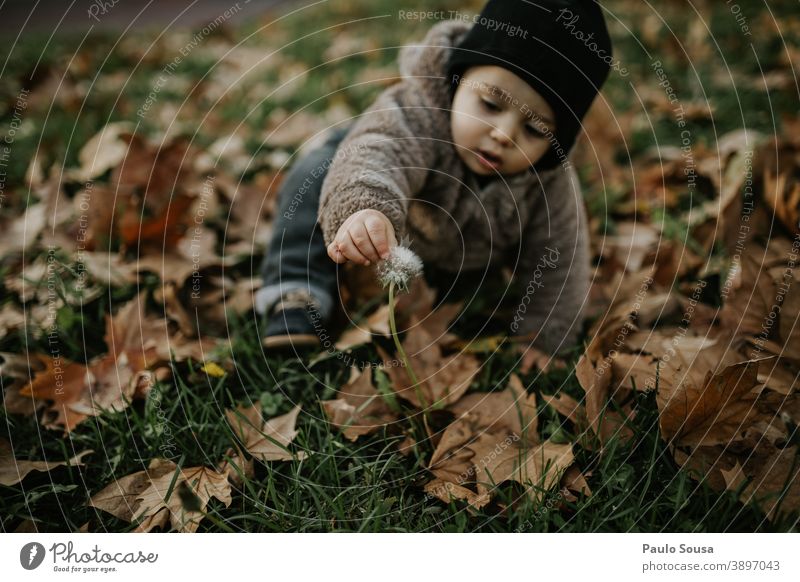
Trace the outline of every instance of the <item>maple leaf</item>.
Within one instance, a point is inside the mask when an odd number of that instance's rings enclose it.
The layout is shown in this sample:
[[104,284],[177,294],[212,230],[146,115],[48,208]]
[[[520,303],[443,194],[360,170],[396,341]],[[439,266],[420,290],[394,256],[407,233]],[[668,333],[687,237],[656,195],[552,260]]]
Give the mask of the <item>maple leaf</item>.
[[543,492],[558,486],[568,467],[574,463],[574,457],[571,443],[559,444],[549,440],[535,446],[521,446],[515,442],[492,457],[497,445],[488,439],[482,437],[475,446],[476,456],[483,453],[483,458],[488,458],[487,462],[478,466],[476,476],[478,493],[488,492],[498,484],[506,481],[513,480],[525,486],[529,497],[536,503],[541,503]]
[[717,365],[723,361],[722,347],[713,346],[697,353],[694,360],[687,361],[679,350],[674,359],[670,360],[659,377],[665,379],[658,384],[657,401],[659,409],[659,421],[662,435],[675,444],[695,446],[729,443],[751,422],[756,413],[754,405],[757,394],[753,391],[759,383],[757,377],[759,360],[751,360],[729,365],[716,372]]
[[295,406],[289,413],[264,421],[262,417],[260,404],[256,403],[249,407],[240,406],[235,410],[225,410],[226,417],[234,432],[249,454],[263,462],[282,460],[303,459],[307,456],[305,452],[292,453],[287,447],[299,432],[295,428],[297,417],[301,409],[300,405]]
[[403,342],[403,347],[408,355],[412,367],[419,381],[419,386],[413,386],[405,370],[378,345],[376,349],[384,360],[385,370],[391,381],[393,390],[400,396],[418,408],[430,407],[439,408],[455,402],[465,393],[480,369],[480,363],[474,355],[469,353],[460,353],[444,356],[442,347],[429,332],[412,317],[411,326]]
[[204,352],[212,347],[210,342],[186,342],[180,335],[171,335],[163,318],[147,316],[145,312],[144,292],[122,307],[116,315],[107,315],[105,339],[110,351],[85,365],[63,359],[36,355],[43,367],[18,394],[40,400],[52,401],[41,423],[48,428],[62,428],[68,433],[88,417],[98,415],[104,410],[123,410],[135,395],[144,396],[146,391],[138,388],[152,384],[150,368],[170,360],[172,350],[178,360],[191,357],[202,361]]
[[240,486],[245,478],[253,478],[255,469],[253,458],[247,458],[238,447],[231,447],[226,451],[224,459],[218,463],[218,470],[226,475],[233,486]]
[[336,350],[344,351],[371,341],[374,333],[387,337],[390,335],[389,322],[389,304],[382,305],[366,318],[364,324],[358,324],[342,333],[335,346]]
[[180,470],[176,479],[174,474],[168,473],[152,479],[149,484],[136,498],[138,507],[133,516],[133,520],[139,521],[136,531],[148,531],[157,526],[163,529],[169,523],[175,531],[194,533],[205,515],[205,509],[209,500],[213,497],[219,500],[227,507],[231,502],[231,486],[227,475],[206,467],[193,467]]
[[792,172],[786,171],[776,176],[770,168],[766,166],[764,176],[764,184],[763,197],[786,228],[794,232],[800,223],[800,183],[796,180],[788,180]]
[[91,450],[86,450],[65,461],[58,462],[48,461],[40,461],[20,460],[15,458],[13,452],[11,445],[6,439],[0,439],[0,484],[7,486],[12,486],[22,481],[31,471],[48,472],[60,466],[82,466],[84,463],[80,461],[85,456],[94,452]]
[[[446,428],[428,464],[429,469],[436,477],[424,487],[427,493],[449,503],[452,498],[463,499],[476,509],[490,502],[495,486],[510,479],[527,486],[530,497],[538,499],[537,490],[546,489],[558,484],[565,471],[574,461],[570,444],[540,443],[537,430],[536,399],[535,394],[528,394],[519,378],[512,374],[507,388],[502,392],[470,394],[447,409],[457,414],[457,419]],[[579,480],[572,473],[570,484]]]
[[722,289],[729,292],[720,314],[722,326],[730,330],[735,330],[737,336],[746,335],[760,335],[766,328],[768,332],[767,318],[775,301],[775,285],[767,270],[763,265],[763,259],[755,257],[756,251],[752,250],[742,255],[740,262],[732,265]]
[[135,390],[134,374],[124,353],[118,358],[111,354],[96,359],[88,366],[63,359],[37,355],[45,364],[45,370],[38,373],[20,392],[20,396],[30,396],[37,400],[51,400],[52,404],[46,410],[47,414],[43,416],[42,423],[45,427],[53,429],[62,428],[68,433],[88,417],[99,415],[103,409],[120,410],[127,406]]
[[128,522],[138,521],[136,532],[145,532],[157,527],[165,530],[169,524],[174,530],[182,532],[195,532],[204,516],[208,501],[213,497],[219,500],[227,507],[231,502],[231,485],[226,474],[207,467],[195,467],[180,469],[171,461],[163,459],[153,459],[147,469],[116,480],[91,498],[88,505],[100,509]]
[[139,504],[137,497],[148,488],[153,480],[165,475],[172,475],[178,466],[171,461],[163,459],[153,459],[145,470],[116,479],[100,491],[91,497],[87,505],[91,507],[95,507],[113,515],[118,518],[127,522],[133,521],[134,515],[138,508]]
[[469,415],[474,418],[478,426],[490,432],[500,432],[504,434],[514,434],[526,441],[531,443],[538,442],[538,424],[535,394],[528,394],[522,382],[516,374],[512,374],[509,379],[507,388],[501,392],[481,393],[471,393],[447,408],[458,417]]
[[774,520],[783,512],[794,512],[800,509],[800,465],[796,461],[798,453],[798,446],[779,447],[763,437],[758,429],[750,433],[744,440],[725,445],[701,446],[685,451],[679,447],[675,451],[675,460],[694,477],[704,481],[717,491],[731,490],[739,492],[739,498],[742,503],[752,503],[765,512],[768,519]]
[[354,442],[360,436],[375,432],[381,427],[397,420],[398,415],[387,403],[383,397],[373,385],[371,368],[367,367],[362,372],[358,372],[356,368],[352,368],[350,380],[339,391],[339,396],[334,400],[323,401],[322,406],[330,422],[341,429],[345,437]]

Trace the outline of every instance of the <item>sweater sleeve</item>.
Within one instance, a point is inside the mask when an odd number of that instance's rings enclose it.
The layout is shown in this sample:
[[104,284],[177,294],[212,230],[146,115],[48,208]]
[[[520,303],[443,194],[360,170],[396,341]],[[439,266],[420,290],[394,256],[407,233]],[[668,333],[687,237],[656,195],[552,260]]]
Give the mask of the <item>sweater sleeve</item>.
[[514,335],[530,337],[536,347],[553,354],[574,346],[582,329],[584,307],[588,301],[591,274],[588,224],[579,182],[574,169],[570,166],[564,171],[560,166],[552,178],[543,183],[541,193],[522,235],[522,247],[525,251],[520,261],[518,288],[521,296],[510,327]]
[[352,214],[360,210],[372,208],[383,212],[393,224],[398,241],[404,236],[409,199],[421,190],[431,168],[435,167],[436,141],[432,138],[433,132],[449,131],[449,126],[443,127],[444,119],[442,111],[431,108],[426,102],[413,79],[407,79],[385,90],[355,123],[339,146],[322,186],[318,217],[326,245],[331,243],[342,223]]

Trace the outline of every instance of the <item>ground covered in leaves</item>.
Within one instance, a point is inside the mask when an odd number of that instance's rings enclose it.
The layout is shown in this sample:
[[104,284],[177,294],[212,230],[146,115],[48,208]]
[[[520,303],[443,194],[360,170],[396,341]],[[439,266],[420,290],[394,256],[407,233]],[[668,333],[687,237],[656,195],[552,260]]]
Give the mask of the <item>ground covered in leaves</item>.
[[[411,380],[389,335],[389,303],[369,270],[350,269],[341,289],[352,323],[343,318],[328,330],[337,345],[304,358],[272,356],[260,347],[252,304],[282,173],[333,124],[356,114],[397,77],[397,47],[422,37],[432,21],[401,20],[390,2],[333,2],[275,22],[277,13],[236,28],[222,21],[195,29],[70,37],[5,39],[0,91],[3,140],[0,152],[0,378],[3,394],[0,452],[0,522],[4,531],[796,531],[800,507],[797,376],[800,371],[800,272],[800,122],[795,64],[800,64],[800,21],[787,1],[734,11],[725,3],[604,2],[619,64],[586,121],[586,133],[573,154],[590,212],[595,273],[583,341],[555,360],[501,334],[520,297],[502,295],[508,281],[498,277],[467,298],[438,292],[420,278],[393,306],[417,382]],[[461,3],[439,2],[441,10],[465,10]]]

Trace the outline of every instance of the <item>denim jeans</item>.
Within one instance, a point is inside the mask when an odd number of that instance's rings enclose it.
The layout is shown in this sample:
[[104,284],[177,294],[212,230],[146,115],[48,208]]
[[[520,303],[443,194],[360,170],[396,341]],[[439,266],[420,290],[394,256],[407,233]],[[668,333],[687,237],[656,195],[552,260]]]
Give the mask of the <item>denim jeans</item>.
[[323,145],[309,152],[295,163],[282,183],[278,193],[277,210],[270,243],[260,270],[263,282],[255,297],[255,310],[260,313],[267,313],[281,296],[292,290],[301,289],[310,293],[316,301],[316,308],[323,320],[329,320],[335,307],[334,301],[338,297],[337,280],[337,264],[329,258],[317,217],[322,184],[331,161],[339,144],[345,136],[350,127],[343,127],[333,130]]

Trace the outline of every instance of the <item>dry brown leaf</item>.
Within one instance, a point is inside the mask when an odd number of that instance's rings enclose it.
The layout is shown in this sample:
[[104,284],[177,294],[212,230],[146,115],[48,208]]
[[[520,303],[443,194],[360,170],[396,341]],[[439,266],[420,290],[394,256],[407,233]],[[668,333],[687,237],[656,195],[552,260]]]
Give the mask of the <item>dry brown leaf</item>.
[[0,248],[6,256],[30,248],[34,243],[45,226],[47,221],[47,209],[45,203],[39,203],[28,206],[22,217],[4,220],[0,229]]
[[257,403],[249,407],[239,406],[236,411],[226,410],[226,417],[234,432],[249,454],[263,462],[297,459],[301,460],[307,457],[305,451],[294,453],[286,449],[298,433],[295,427],[298,414],[301,409],[300,405],[295,406],[289,413],[264,421],[261,412],[261,405]]
[[[591,490],[586,480],[586,476],[590,476],[591,470],[585,475],[575,464],[571,464],[567,469],[564,475],[562,482],[568,491],[573,491],[577,493],[581,493],[588,497],[592,494]],[[573,501],[577,501],[576,497]]]
[[14,458],[13,451],[10,443],[5,439],[0,438],[0,484],[6,486],[12,486],[22,481],[31,471],[48,472],[57,467],[64,466],[80,466],[84,465],[81,461],[83,457],[94,452],[91,450],[86,450],[65,461],[60,462],[20,460]]
[[460,353],[444,356],[442,348],[422,325],[417,325],[413,316],[411,326],[402,343],[419,383],[415,389],[404,367],[398,366],[399,356],[394,359],[378,346],[377,349],[384,361],[386,372],[392,382],[392,388],[398,395],[419,408],[431,407],[436,408],[446,406],[455,402],[465,393],[480,369],[480,363],[473,354]]
[[134,376],[124,354],[118,359],[110,354],[94,361],[88,366],[58,358],[39,356],[44,362],[46,367],[44,371],[37,373],[33,380],[20,390],[20,395],[31,397],[37,400],[49,400],[53,402],[47,409],[47,414],[42,417],[42,425],[52,429],[63,428],[67,434],[89,416],[95,416],[105,409],[119,410],[125,407],[132,396],[135,387],[132,382]]
[[340,351],[345,351],[352,348],[372,341],[372,334],[378,334],[387,337],[390,335],[389,322],[389,304],[382,305],[369,316],[368,316],[363,324],[357,324],[343,332],[334,347]]
[[23,327],[25,324],[25,315],[22,311],[17,309],[12,303],[6,303],[0,310],[0,337],[4,337],[11,331]]
[[[176,480],[173,471],[150,479],[147,487],[136,497],[137,507],[133,515],[133,520],[140,521],[136,531],[141,532],[149,531],[157,526],[163,529],[169,523],[174,531],[194,533],[205,514],[205,509],[209,500],[214,496],[227,507],[231,502],[231,486],[227,475],[206,467],[192,467],[180,470]],[[189,496],[192,500],[188,505],[184,496]],[[191,507],[195,503],[197,507]]]
[[754,503],[762,509],[770,520],[774,520],[780,513],[800,510],[800,491],[798,487],[800,466],[796,461],[797,446],[779,448],[758,434],[751,434],[747,441],[728,445],[700,446],[687,453],[679,448],[674,451],[675,460],[695,478],[704,480],[717,491],[738,490],[745,483],[739,499],[744,503]]
[[246,458],[242,451],[237,447],[231,447],[226,451],[224,459],[218,463],[218,471],[226,475],[233,486],[240,487],[243,483],[243,477],[249,479],[253,477],[255,472],[254,461],[252,458]]
[[[495,456],[490,458],[486,464],[478,467],[476,476],[478,493],[488,493],[497,484],[510,480],[515,481],[527,487],[528,496],[535,502],[541,501],[542,490],[548,490],[558,485],[567,468],[575,461],[571,444],[559,444],[549,441],[530,447],[521,446],[517,444],[508,447]],[[475,445],[476,456],[486,451],[484,458],[494,449],[495,445],[485,439]]]
[[566,394],[561,393],[556,395],[541,395],[542,400],[553,408],[559,413],[578,426],[587,426],[585,407],[573,398]]
[[109,170],[117,167],[125,159],[129,146],[129,140],[122,137],[132,135],[135,131],[135,127],[132,123],[123,121],[108,124],[104,128],[85,143],[77,156],[81,166],[70,173],[72,179],[79,182],[86,182],[102,175]]
[[136,394],[143,395],[143,390],[136,390],[151,377],[148,369],[170,359],[170,350],[175,351],[177,360],[187,356],[203,361],[202,350],[212,347],[198,342],[188,342],[178,334],[170,336],[164,319],[145,315],[144,293],[125,305],[114,315],[106,316],[106,342],[111,352],[94,359],[87,366],[62,359],[37,356],[45,366],[18,394],[40,400],[49,400],[53,402],[42,419],[42,424],[49,428],[63,428],[67,433],[88,417],[98,415],[104,410],[122,410]]
[[793,180],[789,181],[789,172],[780,173],[777,178],[768,166],[764,171],[764,186],[763,193],[764,199],[772,209],[777,217],[790,232],[797,232],[800,227],[800,182]]
[[[527,394],[518,376],[512,375],[507,389],[502,392],[470,394],[448,409],[459,416],[445,430],[428,464],[429,469],[436,478],[426,485],[426,492],[446,502],[453,498],[466,499],[471,506],[478,508],[489,502],[493,492],[492,479],[496,485],[510,479],[524,484],[530,481],[537,485],[544,479],[549,486],[560,481],[562,470],[572,463],[571,445],[539,444],[537,428],[535,394]],[[519,458],[522,464],[514,463]]]
[[272,226],[267,219],[273,214],[278,192],[284,177],[280,172],[260,173],[255,180],[255,184],[248,184],[236,181],[224,174],[218,175],[215,185],[229,200],[230,205],[225,236],[226,241],[243,241],[250,245],[248,255],[254,254],[255,249],[253,245],[263,244],[270,239],[266,235],[271,233]]
[[181,332],[187,337],[192,338],[197,336],[197,331],[195,321],[187,311],[183,303],[179,297],[178,292],[174,283],[166,283],[159,288],[156,292],[156,300],[160,300],[163,302],[166,315],[172,320],[176,322]]
[[437,498],[446,503],[459,499],[467,501],[470,506],[476,509],[480,509],[490,502],[491,498],[488,493],[478,494],[467,488],[456,484],[448,480],[436,478],[426,483],[424,489],[425,493]]
[[163,459],[153,459],[145,470],[117,479],[113,482],[91,497],[87,505],[107,512],[124,521],[132,522],[139,505],[138,496],[148,488],[153,480],[166,475],[172,475],[178,466],[171,461]]
[[750,360],[727,366],[716,372],[717,366],[725,360],[721,349],[713,346],[698,353],[694,360],[687,360],[678,351],[675,359],[669,361],[659,377],[657,400],[660,414],[659,418],[662,435],[671,442],[681,445],[694,446],[724,444],[732,441],[752,422],[756,411],[754,405],[756,396],[754,390],[758,384],[757,376],[759,360]]
[[[625,442],[633,436],[632,430],[625,424],[626,420],[631,420],[635,414],[630,404],[625,405],[620,412],[610,409],[611,400],[619,401],[623,400],[627,390],[615,382],[610,365],[611,358],[605,358],[598,364],[593,364],[589,356],[594,353],[590,345],[576,366],[576,377],[585,392],[584,410],[579,410],[576,416],[576,429],[580,432],[581,442],[584,447],[590,450],[596,445],[590,435],[598,436],[601,447],[616,437]],[[585,420],[581,414],[585,413]]]
[[511,374],[507,388],[502,392],[480,393],[474,393],[464,397],[447,408],[459,418],[468,414],[480,428],[495,433],[499,432],[508,434],[512,433],[530,443],[538,442],[538,422],[536,408],[536,396],[532,393],[528,394],[522,382],[516,374]]
[[94,280],[106,286],[123,286],[130,283],[135,283],[139,280],[135,270],[135,265],[130,263],[124,263],[122,258],[117,254],[102,252],[82,252],[75,254],[75,260],[79,262],[88,275]]
[[654,250],[661,237],[659,231],[651,225],[641,222],[624,222],[617,225],[616,234],[605,238],[605,245],[613,252],[616,259],[629,272],[639,272],[643,266],[645,258]]
[[756,502],[765,512],[770,520],[775,520],[779,512],[789,513],[800,509],[800,465],[797,461],[798,447],[793,446],[780,449],[776,449],[762,464],[759,471],[754,473],[752,482],[742,491],[740,498],[743,503]]
[[519,371],[524,375],[529,373],[534,367],[543,373],[547,373],[550,370],[551,366],[555,369],[566,369],[566,362],[563,360],[536,348],[532,345],[523,342],[518,345],[517,352],[522,355]]
[[604,414],[610,394],[611,375],[607,369],[594,365],[585,352],[578,361],[575,371],[578,381],[585,393],[585,408],[589,426],[595,434],[600,434],[600,426],[601,418]]
[[759,252],[751,251],[742,255],[740,264],[734,263],[723,286],[723,294],[730,292],[725,299],[723,308],[720,313],[721,322],[723,327],[729,330],[735,330],[737,335],[759,335],[765,329],[767,318],[775,301],[775,285],[763,263],[763,255],[759,256]]
[[369,434],[376,431],[381,427],[396,421],[398,417],[397,413],[392,410],[372,384],[372,369],[368,367],[359,373],[356,368],[351,368],[351,376],[349,382],[340,389],[338,397],[334,400],[323,401],[322,405],[329,420],[333,425],[339,427],[346,437],[352,441],[357,440],[359,436]]

